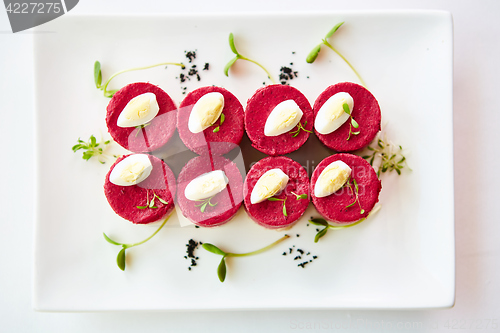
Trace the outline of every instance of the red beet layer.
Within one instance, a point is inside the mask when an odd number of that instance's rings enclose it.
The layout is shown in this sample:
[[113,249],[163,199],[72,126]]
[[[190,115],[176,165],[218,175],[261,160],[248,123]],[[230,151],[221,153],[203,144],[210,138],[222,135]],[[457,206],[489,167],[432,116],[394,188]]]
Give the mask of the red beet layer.
[[[268,157],[261,160],[252,166],[246,177],[244,185],[244,204],[249,216],[259,224],[269,229],[278,229],[288,227],[295,223],[304,213],[309,203],[309,179],[306,170],[298,163],[287,157]],[[283,215],[283,202],[266,200],[256,204],[252,204],[250,200],[252,191],[259,178],[267,171],[276,168],[281,169],[289,178],[289,182],[283,191],[278,195],[273,197],[280,199],[286,199],[285,203],[287,216]],[[297,200],[293,192],[299,195],[308,194],[308,198]]]
[[[127,155],[118,159],[111,167],[105,179],[104,190],[106,197],[111,207],[117,214],[125,219],[137,224],[145,224],[157,221],[170,214],[175,207],[174,200],[176,192],[176,182],[174,174],[168,166],[161,160],[149,154],[149,158],[153,167],[150,175],[143,181],[136,185],[128,186],[121,186],[113,184],[109,180],[109,176],[115,165],[126,157],[131,155]],[[147,198],[153,200],[154,194],[166,201],[166,205],[155,199],[155,208],[138,209],[137,206],[146,206]]]
[[[264,133],[264,128],[267,118],[275,107],[280,103],[286,100],[294,100],[303,112],[300,122],[305,129],[312,131],[314,116],[310,105],[306,97],[298,89],[285,85],[271,85],[258,89],[248,101],[245,113],[245,128],[253,147],[266,154],[273,156],[287,154],[300,148],[307,140],[310,133],[303,130],[295,137],[289,132],[276,136],[266,136]],[[292,131],[296,130],[295,127]]]
[[[321,161],[315,169],[311,178],[311,191],[312,201],[317,210],[325,219],[339,223],[344,223],[348,224],[359,220],[368,216],[368,215],[378,201],[379,193],[381,189],[381,183],[376,174],[372,166],[362,158],[355,155],[342,153],[330,156]],[[331,163],[340,159],[352,169],[350,186],[344,186],[336,192],[326,197],[319,198],[314,195],[314,189],[318,178],[321,172]],[[355,201],[354,185],[352,179],[355,179],[358,185],[358,196],[360,207],[357,203],[350,207],[345,208]],[[360,205],[366,211],[361,215]]]
[[330,86],[318,96],[313,107],[315,118],[324,103],[333,95],[340,92],[346,92],[350,94],[354,101],[354,106],[351,112],[353,118],[359,125],[358,129],[352,128],[352,132],[360,131],[359,135],[352,135],[348,141],[350,126],[350,118],[335,131],[325,135],[318,133],[315,129],[315,134],[324,145],[331,149],[342,152],[352,151],[366,147],[374,138],[376,134],[380,129],[381,115],[379,104],[373,95],[365,88],[357,84],[349,82],[344,82]]
[[[189,161],[181,171],[178,177],[178,205],[183,215],[195,224],[204,227],[213,227],[221,225],[229,221],[236,213],[240,207],[242,202],[243,180],[241,173],[235,163],[221,156],[202,155],[194,158]],[[214,196],[211,202],[213,204],[218,203],[214,207],[207,205],[204,212],[201,212],[199,201],[191,201],[185,197],[185,188],[191,181],[200,175],[214,170],[223,170],[229,181],[225,189]]]
[[[160,148],[167,143],[175,131],[177,109],[174,102],[167,93],[157,86],[145,82],[129,84],[116,92],[107,107],[106,123],[110,134],[116,142],[126,149],[135,152],[150,152]],[[159,111],[156,117],[151,121],[149,125],[141,129],[130,127],[123,128],[117,126],[117,120],[120,114],[131,99],[137,96],[148,92],[155,93],[159,107]]]
[[[244,131],[244,113],[242,105],[236,97],[226,89],[219,87],[210,86],[197,89],[189,93],[180,104],[177,122],[179,135],[184,144],[192,151],[200,155],[211,153],[214,154],[225,154],[237,146],[241,141]],[[219,127],[219,131],[215,133],[213,131],[220,123],[220,119],[212,126],[199,133],[192,133],[188,127],[189,116],[194,105],[202,96],[211,92],[220,92],[224,97],[224,108],[222,112],[225,117],[224,123]]]

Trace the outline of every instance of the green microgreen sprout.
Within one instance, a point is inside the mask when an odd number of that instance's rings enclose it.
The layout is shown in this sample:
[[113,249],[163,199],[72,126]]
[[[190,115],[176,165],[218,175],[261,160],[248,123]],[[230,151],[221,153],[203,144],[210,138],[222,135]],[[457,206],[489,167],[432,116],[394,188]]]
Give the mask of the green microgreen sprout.
[[140,125],[135,127],[137,130],[135,136],[136,137],[137,137],[140,131],[144,128],[152,124],[150,123],[152,122],[148,122],[148,123]]
[[[101,157],[111,157],[111,156],[105,153],[106,148],[111,142],[111,140],[104,141],[102,140],[98,143],[94,135],[91,135],[87,143],[79,138],[77,144],[72,147],[73,152],[76,152],[80,150],[84,150],[83,153],[82,158],[87,161],[92,157],[96,157],[101,164],[105,164],[105,161],[102,160]],[[117,155],[112,155],[113,158],[117,158]]]
[[137,246],[143,244],[155,236],[163,227],[166,223],[168,221],[169,217],[167,217],[162,223],[160,226],[152,235],[140,242],[130,244],[120,243],[115,241],[111,239],[104,233],[103,234],[104,237],[107,242],[112,244],[115,245],[121,246],[122,248],[119,252],[117,256],[117,264],[119,268],[123,271],[125,270],[126,262],[125,258],[126,254],[126,249]]
[[[355,200],[350,204],[345,207],[346,208],[348,208],[354,206],[357,202],[360,209],[360,214],[364,214],[365,210],[361,207],[361,205],[359,201],[359,197],[358,192],[359,194],[359,188],[356,179],[355,179],[351,177],[346,183],[344,186],[347,185],[355,195]],[[351,179],[353,184],[352,186],[351,181]],[[353,186],[354,184],[354,188],[353,190]]]
[[257,65],[264,70],[271,82],[274,84],[276,83],[267,69],[259,63],[240,54],[237,50],[234,43],[234,37],[233,33],[229,33],[229,45],[232,51],[236,56],[227,63],[224,69],[224,74],[229,77],[229,70],[235,62],[239,59],[248,61],[253,63]]
[[288,215],[287,216],[286,204],[285,206],[287,198],[286,196],[284,199],[280,199],[273,197],[266,199],[269,201],[279,201],[283,202],[283,207],[282,212],[283,210],[283,214],[286,218]]
[[348,225],[342,226],[338,226],[330,225],[325,219],[321,218],[316,218],[309,220],[310,223],[314,225],[321,226],[326,227],[320,230],[319,230],[315,236],[314,241],[316,243],[326,234],[329,229],[336,230],[344,229],[355,226],[364,221],[368,218],[373,215],[380,210],[381,206],[382,205],[377,205],[370,213],[366,218],[363,218],[356,222]]
[[291,131],[290,134],[292,134],[292,137],[294,137],[298,136],[301,130],[306,131],[304,132],[312,133],[312,131],[309,131],[303,127],[307,125],[307,121],[306,120],[303,126],[300,122],[297,125],[297,129],[295,131]]
[[308,198],[308,194],[306,193],[299,195],[293,192],[290,192],[296,196],[296,200],[306,199]]
[[165,66],[166,69],[169,64],[170,65],[180,66],[183,70],[185,67],[185,65],[181,63],[176,63],[168,62],[160,63],[148,66],[131,68],[120,71],[114,74],[102,85],[102,76],[101,65],[99,61],[94,62],[94,79],[96,88],[103,91],[104,96],[110,98],[119,90],[107,90],[108,85],[112,79],[121,74],[132,71],[143,70],[155,67],[161,66]]
[[328,42],[328,38],[330,38],[345,22],[341,22],[336,25],[326,34],[324,39],[321,40],[323,41],[313,48],[313,49],[308,55],[306,59],[307,63],[313,63],[316,59],[321,49],[321,46],[324,45],[328,47],[332,50],[343,59],[346,64],[351,68],[358,78],[363,86],[367,86],[359,74],[347,59],[335,48]]
[[208,198],[196,200],[194,200],[202,203],[200,203],[195,205],[195,207],[200,207],[200,210],[202,213],[205,212],[207,205],[212,206],[210,207],[214,207],[219,203],[212,203],[211,200],[216,196],[214,195]]
[[[222,112],[219,118],[220,120],[220,121],[219,125],[213,129],[214,134],[215,133],[219,132],[220,128],[224,122],[225,120],[225,116]],[[213,125],[216,123],[212,124]]]
[[227,268],[226,267],[226,260],[225,262],[226,257],[242,257],[254,255],[264,252],[278,244],[284,240],[290,237],[289,235],[284,235],[284,236],[271,244],[258,250],[246,253],[236,253],[226,252],[214,245],[209,243],[203,243],[202,247],[206,250],[215,254],[223,256],[217,270],[218,277],[221,282],[224,282],[225,280]]
[[158,199],[162,204],[166,205],[169,203],[160,197],[153,191],[153,197],[151,201],[149,199],[149,190],[147,190],[147,201],[145,206],[136,206],[136,208],[141,209],[145,209],[149,208],[152,209],[156,209],[159,207],[155,206],[155,199]]
[[360,134],[360,131],[353,132],[352,129],[353,127],[357,129],[358,127],[359,129],[359,124],[356,122],[352,116],[349,106],[347,103],[343,103],[343,108],[344,112],[348,114],[350,119],[350,124],[349,135],[347,139],[345,140],[349,140],[351,136],[352,135],[356,135]]
[[377,171],[377,176],[380,178],[381,173],[396,171],[397,175],[401,175],[401,170],[406,167],[411,170],[407,164],[406,158],[403,154],[403,149],[401,145],[397,145],[388,140],[386,136],[382,139],[380,135],[373,141],[377,144],[366,147],[371,153],[362,157],[368,161]]

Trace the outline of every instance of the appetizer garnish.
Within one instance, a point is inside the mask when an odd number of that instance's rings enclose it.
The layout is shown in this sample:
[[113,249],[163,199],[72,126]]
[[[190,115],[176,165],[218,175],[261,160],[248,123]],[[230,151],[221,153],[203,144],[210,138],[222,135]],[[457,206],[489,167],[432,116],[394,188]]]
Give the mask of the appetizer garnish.
[[229,44],[232,51],[236,56],[227,63],[224,69],[225,76],[229,76],[228,72],[229,70],[232,66],[238,59],[245,60],[249,61],[257,65],[263,69],[272,83],[274,84],[276,83],[267,69],[259,63],[240,54],[237,50],[234,43],[234,38],[233,33],[229,33]]
[[295,137],[299,135],[301,130],[306,131],[304,132],[312,133],[312,131],[306,129],[303,127],[307,125],[307,121],[306,120],[303,126],[300,122],[297,125],[297,129],[295,131],[291,131],[290,134],[292,134],[292,137]]
[[158,199],[162,204],[166,205],[169,203],[160,197],[153,191],[153,197],[150,202],[149,197],[149,191],[146,192],[147,196],[146,195],[147,199],[146,204],[145,206],[135,206],[139,209],[145,209],[149,208],[152,209],[156,209],[159,207],[155,206],[155,199]]
[[[355,196],[355,200],[350,204],[345,207],[346,208],[348,208],[356,204],[356,202],[357,202],[360,209],[360,214],[364,214],[365,210],[361,207],[361,205],[359,201],[359,188],[357,183],[355,179],[354,178],[350,178],[347,182],[346,184],[351,190],[354,194]],[[354,190],[351,183],[351,179],[354,186]]]
[[123,271],[125,270],[126,264],[126,249],[137,246],[143,244],[149,240],[157,234],[163,227],[166,223],[168,221],[169,217],[167,217],[162,223],[160,226],[152,235],[140,242],[128,244],[122,243],[117,242],[111,239],[104,233],[103,234],[104,237],[107,242],[112,244],[115,245],[121,246],[122,248],[119,252],[117,256],[117,264],[119,268]]
[[372,152],[372,154],[363,156],[364,159],[369,160],[370,165],[372,165],[377,171],[377,176],[380,178],[381,173],[396,171],[398,175],[401,175],[401,171],[405,166],[409,168],[406,161],[406,158],[403,154],[403,149],[401,145],[397,145],[387,139],[385,134],[383,140],[379,137],[378,139],[373,141],[377,144],[366,148]]
[[348,114],[351,120],[350,124],[349,135],[347,139],[345,140],[349,140],[351,136],[352,133],[352,135],[356,135],[360,134],[360,131],[353,132],[352,129],[352,127],[357,128],[355,129],[359,128],[359,124],[355,121],[351,114],[351,112],[348,104],[346,103],[343,104],[343,109],[346,114]]
[[160,63],[148,66],[132,68],[120,71],[114,74],[102,85],[102,78],[101,65],[99,61],[96,61],[94,65],[94,79],[96,88],[102,90],[105,97],[111,98],[118,90],[107,90],[107,87],[112,79],[117,76],[123,73],[127,72],[147,69],[155,67],[162,66],[172,65],[179,66],[183,69],[185,68],[185,65],[181,63],[174,63],[170,62]]
[[263,252],[273,247],[289,237],[288,235],[284,235],[283,237],[269,245],[265,247],[258,250],[246,253],[241,254],[237,253],[226,252],[220,249],[216,246],[209,243],[203,243],[202,247],[206,250],[215,254],[222,255],[222,258],[217,270],[218,277],[221,282],[224,282],[226,275],[227,270],[225,261],[226,257],[241,257],[255,255]]
[[111,140],[103,141],[97,143],[95,136],[91,135],[87,143],[79,138],[77,144],[72,147],[73,152],[77,152],[79,150],[84,150],[83,153],[82,158],[87,161],[92,157],[96,157],[101,164],[105,164],[105,161],[101,160],[100,156],[108,157],[112,157],[117,158],[117,155],[109,155],[105,153],[105,148],[106,150],[107,145],[111,143]]
[[309,54],[305,60],[309,63],[313,63],[316,59],[321,49],[321,45],[326,45],[328,47],[341,57],[346,63],[353,71],[356,75],[360,81],[363,86],[367,86],[366,85],[363,80],[359,74],[346,58],[326,40],[331,37],[344,23],[345,22],[341,22],[336,25],[326,34],[324,40],[323,38],[321,43],[320,43],[315,47],[313,49]]
[[326,220],[322,218],[317,218],[311,219],[308,221],[312,224],[325,227],[317,232],[316,236],[315,234],[314,242],[317,243],[321,237],[322,237],[327,233],[328,229],[337,230],[343,229],[355,226],[364,221],[369,217],[371,216],[380,210],[381,206],[382,205],[379,205],[374,208],[366,218],[363,218],[356,222],[348,225],[342,226],[338,226],[330,225]]

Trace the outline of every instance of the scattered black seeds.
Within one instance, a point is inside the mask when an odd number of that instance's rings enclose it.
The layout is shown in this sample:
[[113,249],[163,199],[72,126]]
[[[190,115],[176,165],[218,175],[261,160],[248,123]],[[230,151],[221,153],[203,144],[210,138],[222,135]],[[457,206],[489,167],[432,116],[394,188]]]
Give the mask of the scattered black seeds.
[[284,255],[284,256],[288,254],[285,252],[283,252],[282,255]]
[[209,63],[205,63],[203,70],[209,70]]
[[319,230],[320,229],[316,228],[316,232],[319,232]]
[[300,234],[297,234],[296,237],[300,237]]
[[293,62],[292,63],[291,61],[290,66],[293,66]]
[[194,255],[195,248],[196,250],[200,244],[201,246],[202,242],[197,242],[192,239],[190,239],[186,245],[187,249],[186,251],[187,255],[188,256],[184,256],[185,259],[191,259],[190,262],[190,267],[187,268],[189,269],[190,271],[192,266],[197,266],[197,264],[196,260],[197,260],[200,258]]
[[312,262],[312,260],[309,260],[309,262]]
[[292,252],[292,248],[289,248],[289,252],[291,255]]
[[313,259],[317,259],[318,258],[315,254],[313,257]]
[[310,224],[305,225],[308,227],[309,225]]
[[310,255],[310,252],[309,252],[305,255]]
[[185,51],[185,57],[189,59],[189,63],[191,63],[194,58],[195,60],[196,56],[196,51]]
[[185,82],[186,80],[190,80],[190,78],[186,76],[182,73],[181,73],[179,77],[181,83]]
[[310,262],[307,261],[303,262],[297,265],[299,267],[305,268],[305,265],[309,263]]
[[292,247],[295,247],[295,245],[292,245]]
[[309,76],[307,76],[307,79],[309,79]]
[[[287,81],[291,80],[294,78],[298,77],[298,72],[293,70],[292,68],[284,66],[283,65],[280,69],[279,79],[281,84],[286,85],[284,84],[288,84]],[[291,66],[294,63],[290,63]]]
[[301,257],[300,254],[298,257],[297,255],[294,259],[294,260],[298,260],[302,258]]
[[292,51],[292,54],[295,54],[295,51]]
[[297,253],[298,251],[301,255],[305,253],[304,252],[302,249],[297,249]]

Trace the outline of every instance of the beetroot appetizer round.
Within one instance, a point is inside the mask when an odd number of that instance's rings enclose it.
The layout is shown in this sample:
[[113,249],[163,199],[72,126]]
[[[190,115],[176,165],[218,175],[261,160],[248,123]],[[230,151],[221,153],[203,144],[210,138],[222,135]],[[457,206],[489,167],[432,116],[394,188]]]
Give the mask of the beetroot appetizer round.
[[279,229],[288,227],[294,224],[304,213],[309,203],[309,179],[306,170],[298,163],[287,157],[268,157],[261,160],[252,166],[246,177],[244,185],[244,201],[245,207],[250,217],[259,224],[269,229]]
[[368,216],[370,212],[378,201],[379,193],[381,189],[381,183],[371,165],[361,157],[350,154],[340,153],[328,157],[321,161],[315,169],[311,178],[311,191],[312,201],[317,210],[325,219],[342,224],[350,224]]
[[320,95],[316,100],[313,107],[315,120],[314,125],[315,133],[321,142],[326,146],[331,149],[342,152],[352,151],[366,147],[374,138],[376,134],[380,129],[381,115],[379,104],[373,95],[365,88],[357,84],[349,82],[344,82],[330,86],[324,91]]
[[285,85],[271,85],[258,89],[248,101],[245,113],[245,126],[247,134],[252,143],[253,147],[266,154],[273,156],[287,154],[298,149],[306,142],[313,127],[313,113],[310,105],[306,97],[298,89]]
[[184,144],[192,151],[200,155],[211,153],[220,155],[228,152],[240,144],[244,130],[244,113],[242,105],[236,97],[226,89],[219,87],[210,86],[197,89],[189,93],[181,103],[179,109],[177,124],[179,135]]
[[175,207],[174,200],[176,192],[176,184],[175,177],[170,168],[161,160],[152,155],[144,154],[131,154],[119,158],[111,167],[105,179],[104,190],[107,199],[111,207],[119,216],[136,224],[145,224],[157,221],[169,215]]
[[114,94],[107,107],[106,123],[110,134],[116,142],[126,149],[135,152],[151,152],[165,145],[172,136],[175,131],[177,109],[173,101],[168,94],[158,87],[152,84],[142,82],[127,85]]
[[229,221],[237,212],[241,205],[243,198],[243,178],[238,168],[235,163],[221,156],[202,155],[191,159],[183,168],[178,177],[178,205],[183,215],[196,225],[204,227],[212,227],[219,226]]

